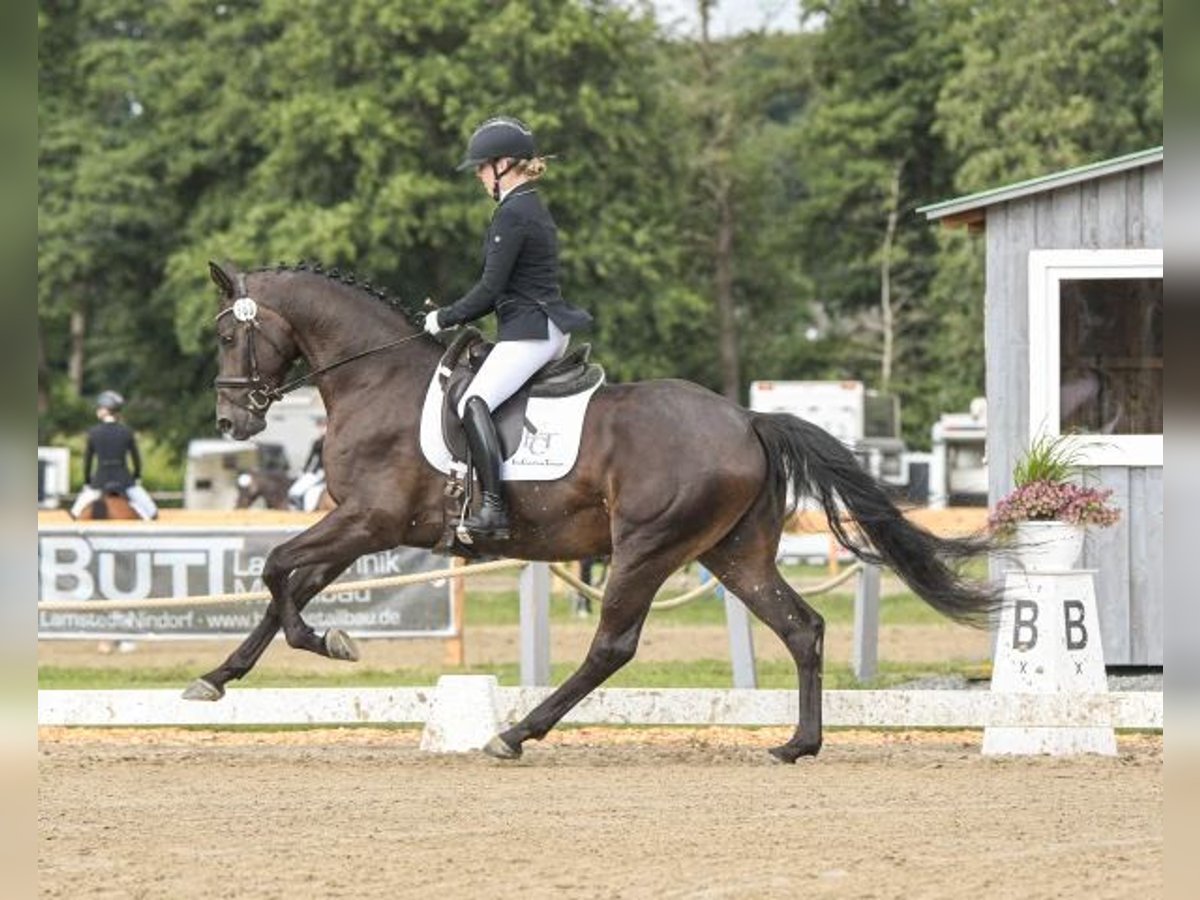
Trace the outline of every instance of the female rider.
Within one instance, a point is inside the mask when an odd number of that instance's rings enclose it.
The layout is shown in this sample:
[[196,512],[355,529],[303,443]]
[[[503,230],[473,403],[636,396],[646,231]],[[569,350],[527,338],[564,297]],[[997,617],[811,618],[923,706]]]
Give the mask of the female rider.
[[501,541],[509,537],[508,515],[500,483],[501,450],[491,414],[539,369],[565,352],[570,333],[590,326],[592,319],[588,313],[564,302],[559,285],[557,230],[533,183],[544,173],[547,164],[538,154],[533,133],[522,121],[501,115],[486,121],[473,132],[458,171],[472,169],[497,206],[485,235],[483,274],[472,289],[450,306],[426,314],[425,328],[430,334],[475,320],[494,310],[498,321],[497,341],[458,405],[471,454],[483,490],[479,514],[467,517],[462,523],[472,535]]

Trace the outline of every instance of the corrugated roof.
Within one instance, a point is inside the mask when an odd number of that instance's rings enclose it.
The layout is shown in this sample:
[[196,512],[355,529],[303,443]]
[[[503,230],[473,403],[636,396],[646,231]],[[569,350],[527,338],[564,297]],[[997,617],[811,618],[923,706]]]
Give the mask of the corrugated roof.
[[924,213],[930,220],[958,216],[1021,197],[1051,190],[1162,161],[1165,149],[1160,146],[1149,149],[1035,178],[918,208],[917,213]]

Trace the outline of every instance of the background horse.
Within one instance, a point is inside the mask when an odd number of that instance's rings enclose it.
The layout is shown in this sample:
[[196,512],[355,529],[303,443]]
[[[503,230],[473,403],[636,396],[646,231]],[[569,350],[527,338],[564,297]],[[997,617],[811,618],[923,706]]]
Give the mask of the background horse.
[[[838,540],[859,558],[888,565],[922,598],[947,616],[966,622],[984,622],[998,603],[997,591],[960,578],[956,565],[989,549],[985,540],[941,538],[910,523],[837,438],[790,415],[753,413],[693,383],[663,380],[604,386],[595,393],[587,410],[579,459],[570,474],[557,481],[506,484],[512,525],[510,541],[475,540],[478,553],[541,561],[606,555],[611,559],[595,635],[581,667],[526,717],[491,740],[484,751],[502,758],[518,757],[526,739],[540,739],[579,701],[632,658],[655,592],[676,568],[697,558],[784,642],[798,669],[799,715],[794,735],[770,753],[783,762],[818,753],[821,745],[821,680],[824,621],[781,576],[774,557],[793,500],[812,498],[821,505]],[[289,645],[338,659],[358,659],[354,643],[337,628],[319,637],[300,615],[306,604],[361,555],[401,545],[433,548],[443,531],[443,476],[424,459],[418,442],[422,402],[444,347],[422,331],[420,314],[363,287],[299,266],[242,273],[210,263],[210,275],[221,291],[215,320],[218,345],[217,426],[235,438],[246,439],[265,428],[264,417],[294,359],[305,358],[329,413],[324,455],[327,485],[340,504],[318,523],[270,551],[261,575],[273,598],[260,623],[223,664],[187,687],[185,698],[217,700],[227,682],[248,673],[281,626]],[[839,503],[848,508],[853,524],[841,521]]]
[[282,510],[291,509],[287,493],[293,479],[286,471],[259,469],[253,471],[240,473],[237,480],[238,492],[234,509],[247,509],[260,500],[267,509]]
[[[288,473],[275,470],[258,469],[252,472],[238,474],[238,493],[234,509],[244,509],[249,508],[260,499],[266,509],[289,510],[295,509],[289,501],[288,491],[293,481]],[[316,506],[317,510],[330,510],[337,505],[325,488],[321,493]]]
[[132,520],[141,518],[131,505],[120,489],[113,491],[106,491],[99,497],[83,509],[76,520]]

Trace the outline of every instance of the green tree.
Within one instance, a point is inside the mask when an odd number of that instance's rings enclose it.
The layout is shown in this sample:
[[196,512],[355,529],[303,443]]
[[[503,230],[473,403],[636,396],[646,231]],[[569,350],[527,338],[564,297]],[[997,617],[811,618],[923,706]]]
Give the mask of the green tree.
[[1163,49],[1161,0],[1071,0],[1033,5],[1015,0],[955,0],[964,12],[955,19],[952,36],[962,47],[962,65],[945,81],[938,103],[937,130],[958,162],[955,184],[959,192],[971,192],[1161,144],[1163,137]]
[[[76,396],[102,383],[128,391],[136,382],[137,366],[128,364],[141,339],[157,344],[153,336],[171,316],[147,303],[158,276],[171,209],[159,189],[156,168],[141,105],[127,72],[140,66],[146,46],[136,4],[117,2],[85,4],[43,2],[39,25],[39,201],[38,290],[39,326],[39,412],[52,413],[51,396]],[[51,416],[46,425],[64,422]],[[65,373],[66,384],[55,388]],[[68,402],[65,412],[77,410]]]
[[[830,0],[810,7],[824,19],[815,48],[816,93],[793,153],[803,178],[803,194],[796,207],[800,254],[826,316],[825,339],[839,344],[832,358],[840,377],[859,378],[886,391],[916,382],[923,363],[918,309],[924,301],[935,270],[936,242],[932,231],[913,214],[916,207],[948,191],[954,167],[933,128],[939,88],[958,59],[946,33],[951,10],[932,0]],[[906,413],[906,431],[910,439],[928,433],[928,423]]]
[[[533,124],[545,149],[558,154],[544,185],[562,232],[565,291],[597,316],[597,348],[615,379],[679,371],[661,347],[678,341],[701,366],[701,344],[691,340],[697,298],[685,285],[678,233],[681,199],[671,172],[679,165],[669,98],[647,77],[660,45],[653,21],[607,2],[495,4],[486,0],[448,0],[438,3],[349,0],[335,10],[313,0],[245,0],[213,4],[182,0],[149,5],[114,0],[79,6],[44,1],[39,300],[48,374],[63,370],[71,310],[103,305],[103,316],[91,316],[87,340],[92,350],[74,389],[112,382],[139,398],[136,407],[181,449],[185,438],[206,428],[211,414],[211,288],[205,283],[207,258],[230,258],[246,266],[308,257],[358,271],[401,296],[450,302],[478,277],[478,238],[491,211],[473,179],[452,171],[468,134],[481,119],[504,110]],[[64,393],[46,390],[46,403]]]

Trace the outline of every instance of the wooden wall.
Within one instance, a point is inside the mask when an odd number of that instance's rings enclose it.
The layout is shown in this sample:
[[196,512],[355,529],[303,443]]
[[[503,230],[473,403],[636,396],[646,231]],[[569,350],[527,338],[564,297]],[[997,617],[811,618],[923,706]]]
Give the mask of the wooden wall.
[[[988,207],[986,222],[987,246],[986,333],[989,490],[992,504],[1010,489],[1013,463],[1029,441],[1028,398],[1029,392],[1028,253],[1035,249],[1134,249],[1163,247],[1163,162]],[[1163,469],[1112,467],[1098,472],[1102,486],[1114,489],[1113,499],[1125,512],[1120,523],[1110,529],[1090,529],[1085,550],[1084,566],[1097,569],[1096,587],[1106,661],[1110,665],[1163,665]],[[999,577],[1004,565],[999,563],[992,575]]]

